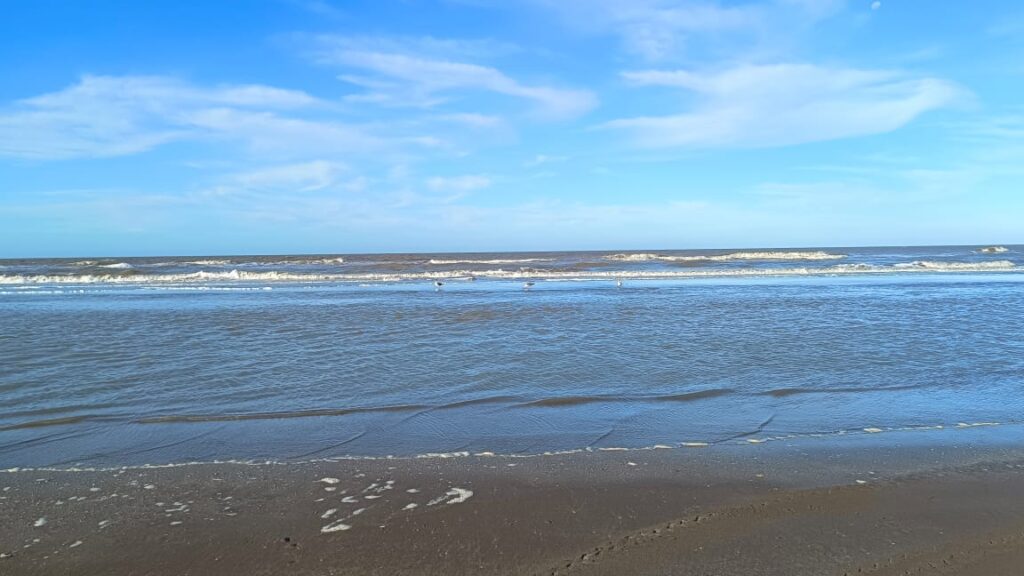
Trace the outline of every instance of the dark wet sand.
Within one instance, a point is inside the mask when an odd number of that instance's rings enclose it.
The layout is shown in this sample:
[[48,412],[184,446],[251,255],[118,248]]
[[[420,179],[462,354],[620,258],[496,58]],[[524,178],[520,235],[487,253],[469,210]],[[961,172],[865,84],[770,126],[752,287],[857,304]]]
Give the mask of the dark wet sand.
[[[486,457],[328,462],[277,465],[209,464],[164,468],[66,472],[32,470],[0,472],[0,574],[156,574],[165,575],[356,574],[842,575],[951,574],[973,576],[1024,574],[1024,444],[1011,436],[993,445],[979,432],[964,431],[943,446],[868,438],[833,444],[806,442],[685,449],[591,453],[531,458]],[[351,528],[323,533],[340,522]]]

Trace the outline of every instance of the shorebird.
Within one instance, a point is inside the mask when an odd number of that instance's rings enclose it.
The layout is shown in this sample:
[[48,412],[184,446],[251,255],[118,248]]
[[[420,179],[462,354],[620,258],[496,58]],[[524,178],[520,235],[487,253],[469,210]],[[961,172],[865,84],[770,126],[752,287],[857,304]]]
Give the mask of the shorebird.
[[621,280],[616,280],[616,286],[618,287],[622,287],[623,284]]
[[440,281],[435,281],[434,283],[435,289],[436,291],[440,291],[444,283]]
[[524,290],[530,290],[535,284],[534,282],[530,281],[526,282],[525,282],[523,286]]

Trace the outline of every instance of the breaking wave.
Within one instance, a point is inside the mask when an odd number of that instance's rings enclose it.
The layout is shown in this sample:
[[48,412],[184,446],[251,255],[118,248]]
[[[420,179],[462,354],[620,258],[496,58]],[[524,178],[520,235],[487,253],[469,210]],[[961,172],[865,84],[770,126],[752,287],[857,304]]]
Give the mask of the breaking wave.
[[525,258],[523,259],[434,259],[430,259],[427,264],[436,265],[471,264],[513,264],[543,262],[550,262],[554,259],[546,258]]
[[979,253],[990,254],[994,254],[1010,252],[1008,248],[1001,246],[991,246],[989,247],[985,247],[978,250]]
[[[222,266],[231,264],[231,260],[205,259],[200,260],[186,261],[183,264],[203,266]],[[169,262],[165,263],[159,263],[165,265],[173,265],[180,264],[177,262]]]
[[893,267],[902,270],[909,270],[916,269],[940,271],[954,271],[1003,270],[1017,268],[1013,262],[1006,260],[993,261],[977,263],[961,262],[916,261],[909,263],[902,263],[894,264]]
[[957,262],[917,261],[890,265],[860,264],[843,264],[819,267],[714,269],[684,270],[600,270],[590,271],[566,269],[545,270],[532,268],[479,270],[469,269],[398,273],[305,273],[299,272],[232,270],[228,271],[205,271],[177,274],[151,274],[143,273],[127,275],[107,274],[0,274],[0,285],[79,284],[123,284],[128,285],[236,282],[395,282],[404,281],[492,279],[503,280],[541,279],[560,280],[623,280],[750,277],[847,275],[862,274],[989,272],[1018,272],[1024,269],[1007,260],[982,262]]
[[662,255],[651,253],[625,253],[609,255],[604,258],[609,260],[625,262],[642,262],[655,261],[678,262],[715,262],[738,261],[808,261],[831,260],[846,258],[846,254],[835,254],[822,251],[753,251],[749,252],[738,252],[720,255],[674,256]]

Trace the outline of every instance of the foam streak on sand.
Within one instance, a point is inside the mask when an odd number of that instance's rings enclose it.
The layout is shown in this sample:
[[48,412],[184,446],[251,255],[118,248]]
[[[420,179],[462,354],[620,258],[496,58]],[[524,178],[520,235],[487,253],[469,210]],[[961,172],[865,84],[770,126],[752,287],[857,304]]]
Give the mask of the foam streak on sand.
[[349,530],[353,527],[339,520],[331,523],[322,527],[320,531],[325,534],[341,531],[345,531]]
[[448,491],[447,495],[455,497],[447,502],[447,504],[455,504],[464,502],[473,496],[473,491],[467,489],[455,487]]

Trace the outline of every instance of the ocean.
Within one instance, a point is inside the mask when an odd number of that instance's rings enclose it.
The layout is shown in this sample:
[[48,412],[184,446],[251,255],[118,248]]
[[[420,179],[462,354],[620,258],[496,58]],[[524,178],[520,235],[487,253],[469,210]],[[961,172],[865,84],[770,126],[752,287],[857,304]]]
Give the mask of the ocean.
[[486,453],[530,456],[552,452],[708,446],[799,439],[809,441],[912,430],[1021,424],[1024,414],[1024,246],[946,246],[928,247],[285,256],[238,256],[0,260],[0,467],[97,467],[229,460],[288,461],[334,458],[415,457]]

